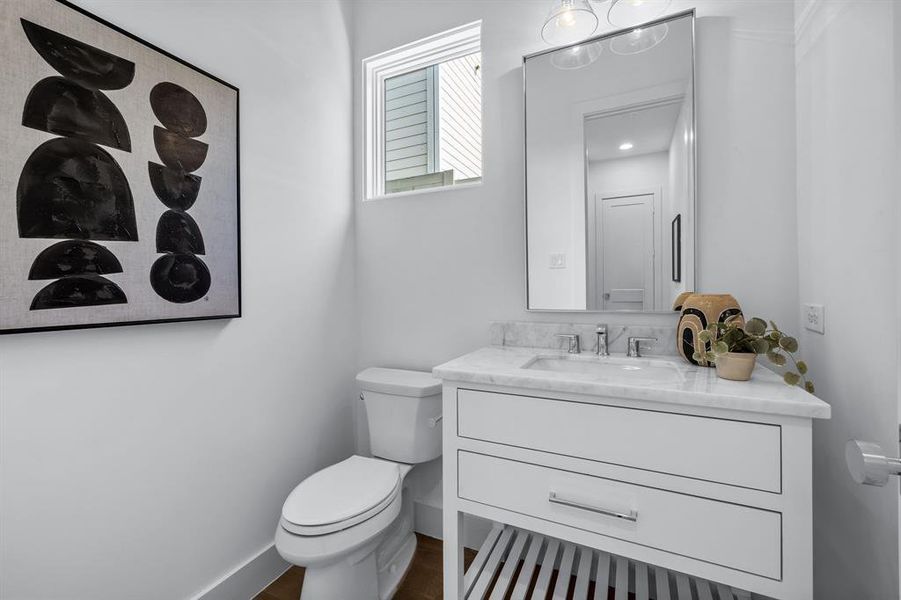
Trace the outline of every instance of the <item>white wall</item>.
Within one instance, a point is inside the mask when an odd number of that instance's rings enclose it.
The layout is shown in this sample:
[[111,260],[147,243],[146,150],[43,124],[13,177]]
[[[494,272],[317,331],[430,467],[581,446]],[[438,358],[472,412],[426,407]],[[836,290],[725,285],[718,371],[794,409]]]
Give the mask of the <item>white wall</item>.
[[759,0],[728,2],[714,0],[698,5],[697,42],[697,152],[698,156],[697,273],[703,291],[733,293],[747,314],[794,325],[797,321],[797,232],[795,202],[795,144],[793,12],[792,0]]
[[800,300],[826,305],[826,335],[804,332],[799,340],[820,396],[832,405],[832,420],[816,422],[814,430],[814,535],[815,597],[819,600],[898,598],[898,481],[883,488],[856,485],[848,475],[843,455],[844,443],[852,438],[878,442],[889,455],[898,456],[898,281],[899,267],[897,181],[898,68],[899,12],[897,3],[851,1],[810,3],[797,2],[799,38],[797,50],[798,168],[798,212]]
[[655,187],[664,187],[668,185],[669,155],[668,151],[664,151],[623,158],[590,162],[588,169],[588,181],[590,197],[597,193],[616,192]]
[[[662,246],[662,281],[660,302],[672,301],[680,294],[688,290],[688,282],[693,280],[695,261],[694,248],[686,241],[692,240],[696,230],[695,219],[691,218],[695,183],[687,174],[693,171],[695,162],[692,150],[694,146],[690,124],[691,93],[689,92],[684,100],[675,124],[668,154],[668,189],[664,196],[664,208],[662,218],[663,236],[664,242]],[[676,215],[681,215],[681,282],[672,282],[673,247],[672,242],[672,223]]]
[[177,2],[96,0],[80,3],[140,36],[241,87],[242,238],[245,316],[240,320],[17,335],[0,338],[0,595],[10,600],[152,600],[188,598],[271,543],[284,498],[299,479],[353,451],[350,404],[353,400],[356,340],[350,114],[351,60],[346,7],[333,2],[256,2]]
[[[354,32],[355,81],[359,81],[361,59],[472,20],[483,19],[484,181],[482,186],[363,203],[359,179],[356,185],[357,221],[357,288],[362,322],[360,364],[428,368],[486,343],[487,322],[492,319],[579,320],[590,322],[671,324],[674,315],[589,315],[530,313],[525,310],[523,168],[522,55],[545,48],[537,33],[549,6],[544,1],[470,0],[435,0],[425,3],[389,0],[357,4]],[[698,4],[698,129],[700,156],[698,217],[699,243],[699,287],[702,291],[734,293],[747,311],[788,323],[797,321],[797,264],[795,192],[793,7],[789,0],[674,2],[669,9],[674,12]],[[355,92],[355,138],[361,139],[359,84]],[[361,172],[361,153],[356,149],[356,173]],[[371,27],[373,22],[390,23],[391,27]]]

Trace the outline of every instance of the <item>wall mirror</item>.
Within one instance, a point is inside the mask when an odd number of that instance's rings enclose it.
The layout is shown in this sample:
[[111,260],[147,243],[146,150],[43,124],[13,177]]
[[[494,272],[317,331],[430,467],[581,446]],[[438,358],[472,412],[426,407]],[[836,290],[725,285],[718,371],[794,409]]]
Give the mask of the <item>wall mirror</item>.
[[667,312],[678,294],[695,288],[695,197],[694,14],[690,12],[524,58],[526,150],[527,305],[530,310]]

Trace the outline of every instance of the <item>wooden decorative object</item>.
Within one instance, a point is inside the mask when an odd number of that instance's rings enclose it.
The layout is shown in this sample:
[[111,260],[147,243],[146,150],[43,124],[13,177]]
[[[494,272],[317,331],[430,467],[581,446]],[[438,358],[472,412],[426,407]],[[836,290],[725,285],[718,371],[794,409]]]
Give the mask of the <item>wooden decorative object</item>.
[[[677,349],[680,355],[693,364],[700,366],[713,367],[714,365],[703,359],[696,361],[693,357],[696,347],[699,351],[704,345],[698,341],[698,334],[705,329],[711,323],[721,322],[725,323],[736,322],[744,325],[744,318],[740,307],[736,299],[728,294],[691,294],[686,297],[681,296],[676,300],[682,300],[681,306],[674,306],[674,310],[681,310],[681,315],[677,329]],[[706,344],[705,350],[711,350],[713,341]]]

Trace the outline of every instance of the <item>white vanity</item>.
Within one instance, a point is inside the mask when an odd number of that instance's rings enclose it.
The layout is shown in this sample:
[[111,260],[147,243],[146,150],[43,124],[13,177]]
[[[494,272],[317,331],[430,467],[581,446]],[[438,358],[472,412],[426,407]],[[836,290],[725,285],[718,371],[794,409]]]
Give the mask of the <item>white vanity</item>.
[[546,349],[494,346],[475,351],[433,369],[443,381],[444,598],[464,598],[461,533],[464,513],[578,545],[772,598],[798,600],[812,599],[812,419],[829,417],[831,407],[810,394],[784,384],[778,376],[758,366],[750,383],[718,380],[713,369],[697,368],[675,358],[598,357],[591,354],[572,355]]

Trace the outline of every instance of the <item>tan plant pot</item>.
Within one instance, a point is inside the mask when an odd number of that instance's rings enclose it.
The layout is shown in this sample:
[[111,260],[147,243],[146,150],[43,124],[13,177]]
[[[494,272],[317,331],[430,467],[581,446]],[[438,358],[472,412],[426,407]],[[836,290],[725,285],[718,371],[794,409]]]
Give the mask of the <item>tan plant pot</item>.
[[750,353],[736,353],[731,352],[718,356],[716,360],[716,370],[718,377],[729,380],[740,381],[748,381],[751,377],[756,361],[756,354]]

